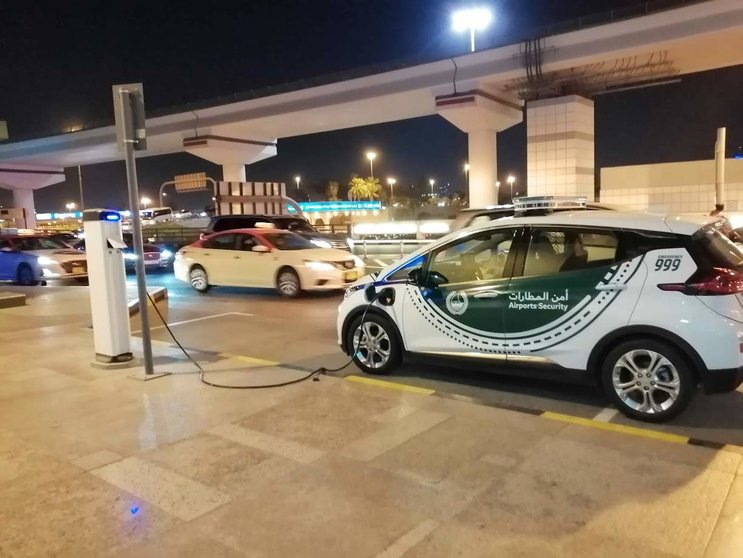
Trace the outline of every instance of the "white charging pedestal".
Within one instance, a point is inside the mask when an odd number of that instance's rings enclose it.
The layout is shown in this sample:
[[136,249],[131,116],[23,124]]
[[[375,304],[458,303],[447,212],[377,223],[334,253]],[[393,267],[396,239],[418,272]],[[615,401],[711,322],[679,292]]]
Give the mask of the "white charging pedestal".
[[122,237],[121,218],[118,212],[101,209],[90,209],[83,212],[85,237],[95,351],[97,363],[111,364],[131,361],[133,357],[131,347],[131,333],[126,292],[126,276],[122,250],[126,247]]

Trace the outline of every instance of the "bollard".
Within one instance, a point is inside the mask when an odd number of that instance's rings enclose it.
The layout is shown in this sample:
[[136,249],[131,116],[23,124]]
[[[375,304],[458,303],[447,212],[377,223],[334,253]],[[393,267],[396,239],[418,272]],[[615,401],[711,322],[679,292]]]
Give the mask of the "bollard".
[[403,240],[400,240],[400,257],[401,259],[404,257],[404,253]]
[[367,248],[366,239],[364,239],[363,242],[363,254],[364,260],[368,259]]

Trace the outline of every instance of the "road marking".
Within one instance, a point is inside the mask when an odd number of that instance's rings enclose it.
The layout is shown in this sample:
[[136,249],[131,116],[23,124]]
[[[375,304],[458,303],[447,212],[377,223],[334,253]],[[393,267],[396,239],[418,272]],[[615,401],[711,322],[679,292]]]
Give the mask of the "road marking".
[[400,537],[382,552],[377,554],[376,558],[399,558],[403,556],[409,551],[434,531],[438,527],[439,523],[433,520],[427,519],[418,524],[418,525]]
[[596,421],[592,419],[583,418],[564,414],[546,411],[540,415],[547,419],[604,430],[627,434],[674,443],[685,444],[689,443],[689,438],[685,436],[630,426]]
[[[254,314],[238,312],[228,312],[213,315],[205,316],[197,318],[170,323],[168,323],[169,328],[170,327],[178,326],[205,320],[233,315],[238,315],[243,316],[250,317],[254,316]],[[162,329],[165,328],[165,325],[160,325],[151,327],[150,330]],[[141,333],[141,330],[134,330],[131,334]]]
[[377,259],[376,258],[372,260],[381,266],[384,267],[386,267],[387,265],[389,265],[382,261],[383,260]]
[[592,420],[608,423],[619,413],[618,409],[611,407],[607,407],[594,416]]
[[435,393],[435,390],[400,383],[353,375],[350,375],[345,378],[346,380],[373,386],[401,391],[426,395],[431,395]]
[[227,353],[219,353],[216,355],[222,358],[227,358],[234,359],[240,361],[245,362],[259,366],[277,366],[281,363],[277,362],[258,358],[235,354]]

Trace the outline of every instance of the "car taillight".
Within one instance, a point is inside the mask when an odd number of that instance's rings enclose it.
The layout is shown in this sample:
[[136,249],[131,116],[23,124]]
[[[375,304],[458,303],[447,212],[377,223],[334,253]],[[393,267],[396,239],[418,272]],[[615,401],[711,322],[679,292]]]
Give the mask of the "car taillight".
[[675,291],[694,296],[706,296],[727,295],[743,293],[743,273],[734,270],[722,268],[713,268],[712,270],[701,275],[696,275],[691,278],[685,283],[673,283],[659,284],[658,288],[665,291]]

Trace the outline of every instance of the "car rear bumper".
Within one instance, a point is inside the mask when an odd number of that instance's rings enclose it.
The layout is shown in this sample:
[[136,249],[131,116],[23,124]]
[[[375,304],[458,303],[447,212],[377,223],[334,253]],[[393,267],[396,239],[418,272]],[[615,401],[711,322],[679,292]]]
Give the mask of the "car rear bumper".
[[737,368],[709,370],[702,376],[702,385],[705,393],[710,394],[727,392],[736,390],[743,382],[743,366]]

